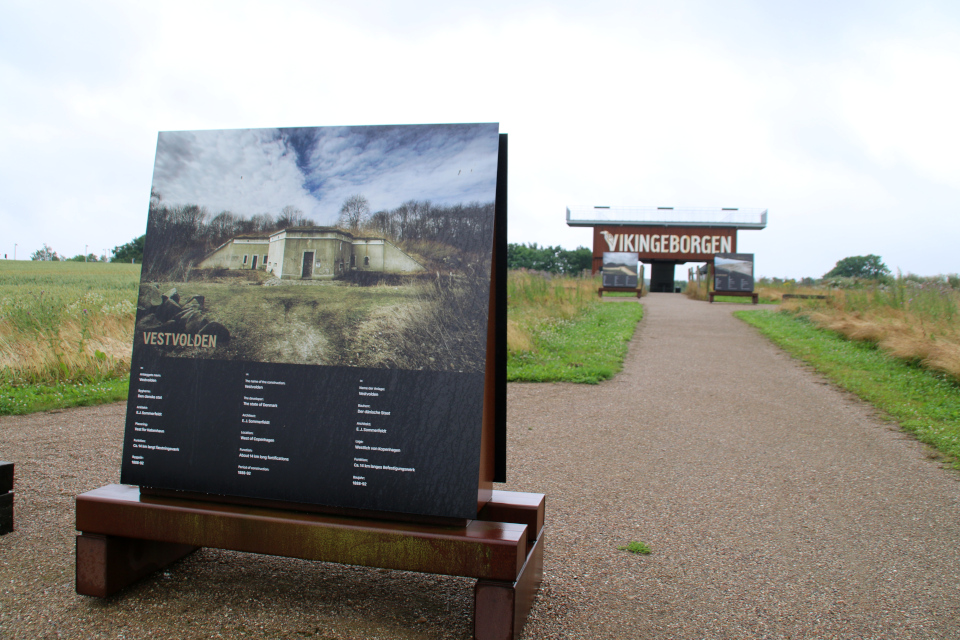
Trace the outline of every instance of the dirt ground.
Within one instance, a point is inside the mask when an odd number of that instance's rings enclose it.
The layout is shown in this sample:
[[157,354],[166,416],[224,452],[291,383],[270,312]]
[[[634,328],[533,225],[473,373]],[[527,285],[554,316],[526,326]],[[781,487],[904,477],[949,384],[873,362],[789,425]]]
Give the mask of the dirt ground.
[[[955,472],[941,468],[928,449],[778,350],[729,313],[743,305],[705,304],[667,293],[645,297],[646,314],[631,346],[623,374],[603,385],[513,384],[509,390],[509,482],[502,488],[547,494],[547,540],[544,584],[522,638],[960,638],[960,482]],[[16,461],[16,531],[0,538],[0,636],[7,638],[304,638],[469,638],[471,633],[472,580],[358,568],[205,549],[105,601],[76,595],[73,582],[74,495],[118,480],[124,409],[123,404],[0,419],[0,459]],[[637,539],[651,545],[653,554],[639,557],[616,548]]]

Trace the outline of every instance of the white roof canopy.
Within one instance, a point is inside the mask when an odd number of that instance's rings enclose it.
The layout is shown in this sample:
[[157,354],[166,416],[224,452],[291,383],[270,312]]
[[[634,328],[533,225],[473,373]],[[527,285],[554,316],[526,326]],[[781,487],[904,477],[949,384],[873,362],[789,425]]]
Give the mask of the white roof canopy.
[[705,208],[683,207],[627,206],[596,206],[579,205],[566,207],[567,224],[571,226],[632,225],[731,227],[741,229],[764,229],[767,223],[767,210],[756,208]]

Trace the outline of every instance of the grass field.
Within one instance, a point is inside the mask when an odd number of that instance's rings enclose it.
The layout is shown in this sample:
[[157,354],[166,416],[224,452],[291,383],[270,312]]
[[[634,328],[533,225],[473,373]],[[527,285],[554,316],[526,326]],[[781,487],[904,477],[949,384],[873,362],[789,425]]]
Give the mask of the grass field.
[[859,288],[819,291],[828,295],[826,300],[791,300],[784,303],[783,308],[799,316],[805,317],[818,326],[841,334],[852,340],[870,343],[887,353],[908,363],[945,373],[960,383],[960,291],[946,277],[929,279],[919,282],[902,276],[886,284],[877,283]]
[[867,401],[898,422],[903,429],[950,457],[955,467],[960,468],[960,386],[947,374],[928,370],[889,355],[871,343],[852,341],[835,332],[823,330],[810,320],[787,313],[762,313],[740,310],[734,315],[750,324],[790,354],[807,362],[837,384]]
[[99,263],[0,261],[0,413],[19,413],[62,406],[96,403],[101,396],[106,402],[124,395],[118,379],[126,377],[129,368],[139,271],[139,265]]
[[541,382],[556,381],[595,383],[611,377],[620,371],[627,346],[642,315],[642,306],[631,302],[602,303],[595,293],[599,284],[596,279],[566,278],[556,277],[548,279],[538,275],[510,272],[508,284],[508,380]]
[[[870,343],[885,352],[910,364],[945,373],[960,383],[960,278],[956,275],[921,277],[908,274],[876,281],[848,279],[834,279],[821,286],[801,286],[792,281],[777,283],[757,282],[760,303],[781,303],[784,310],[809,320],[819,327],[836,332],[852,340]],[[691,282],[686,291],[689,298],[706,300],[706,291]],[[782,299],[785,294],[816,296],[824,299]],[[714,300],[724,302],[744,302],[740,299],[718,296]]]

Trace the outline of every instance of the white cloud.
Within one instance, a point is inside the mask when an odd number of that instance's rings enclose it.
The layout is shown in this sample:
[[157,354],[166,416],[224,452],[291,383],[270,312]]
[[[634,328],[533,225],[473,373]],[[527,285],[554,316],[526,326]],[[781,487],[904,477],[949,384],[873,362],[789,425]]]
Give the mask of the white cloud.
[[245,217],[267,212],[276,217],[284,206],[292,205],[304,211],[308,217],[317,215],[318,203],[303,187],[303,177],[296,164],[296,158],[272,130],[229,130],[214,132],[165,132],[160,134],[153,186],[169,204],[193,204],[206,207],[211,214],[226,210]]
[[952,37],[922,43],[899,40],[865,44],[855,64],[846,64],[834,79],[841,98],[845,124],[859,136],[862,145],[871,158],[887,168],[903,162],[930,179],[960,189],[960,117],[960,85],[955,81],[960,75],[960,40]]

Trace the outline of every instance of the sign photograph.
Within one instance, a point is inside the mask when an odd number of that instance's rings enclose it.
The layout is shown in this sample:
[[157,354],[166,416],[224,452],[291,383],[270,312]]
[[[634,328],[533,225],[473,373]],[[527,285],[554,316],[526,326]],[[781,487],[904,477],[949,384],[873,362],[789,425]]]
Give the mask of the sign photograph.
[[754,288],[753,268],[754,254],[745,254],[728,253],[724,254],[717,254],[714,259],[715,290],[719,292],[752,292]]
[[637,253],[621,252],[603,252],[602,287],[620,287],[637,289],[638,284],[638,271],[639,259]]
[[146,487],[462,518],[475,518],[488,325],[499,136],[497,123],[162,132],[158,138],[137,313],[121,480]]

